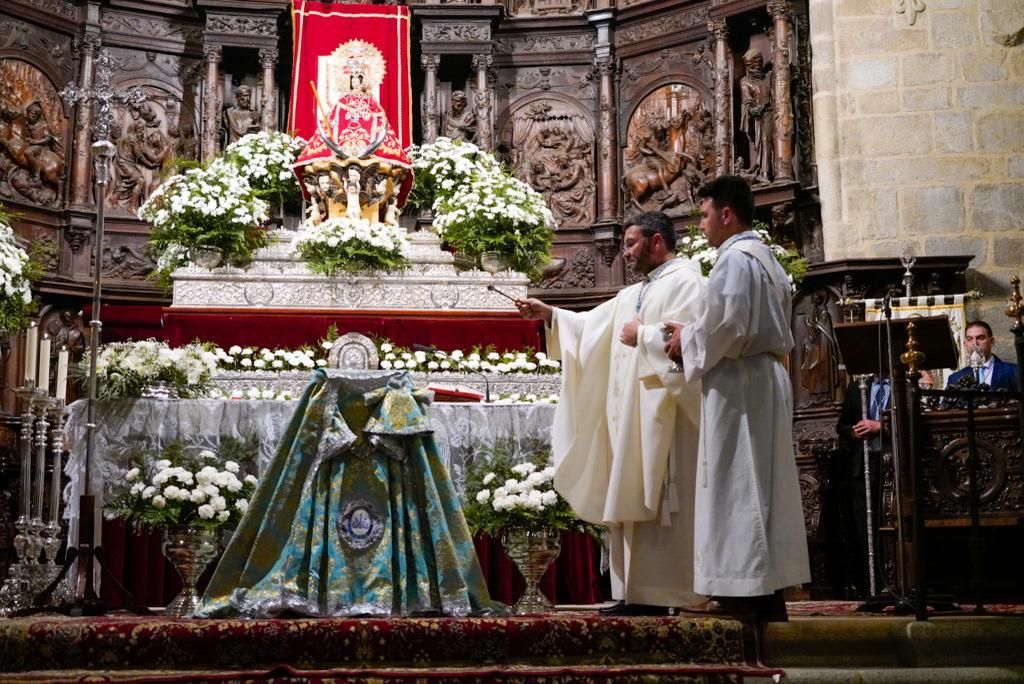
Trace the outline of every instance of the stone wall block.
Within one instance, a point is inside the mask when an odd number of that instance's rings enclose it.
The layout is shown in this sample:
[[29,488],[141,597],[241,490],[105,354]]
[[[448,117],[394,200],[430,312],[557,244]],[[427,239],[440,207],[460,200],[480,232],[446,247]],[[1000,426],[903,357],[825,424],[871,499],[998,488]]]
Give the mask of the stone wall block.
[[1011,107],[1024,105],[1024,84],[1018,83],[980,83],[967,85],[957,88],[957,106],[961,108],[974,108],[981,109],[997,107]]
[[1024,155],[1017,156],[1014,156],[1008,159],[1007,172],[1007,176],[1013,178],[1024,178]]
[[895,89],[864,93],[857,96],[857,100],[856,111],[863,115],[890,114],[900,113],[902,106],[900,95],[900,91]]
[[998,39],[1014,33],[1021,28],[1021,0],[984,0],[978,3],[980,18],[980,35],[982,44],[997,45],[1001,44]]
[[950,54],[934,52],[903,56],[902,61],[903,86],[927,85],[926,84],[949,82],[955,78],[954,57]]
[[963,111],[946,111],[944,112],[936,112],[934,116],[934,145],[937,152],[944,153],[961,153],[973,150],[973,130],[971,113]]
[[888,18],[892,15],[892,6],[890,0],[846,0],[835,4],[835,15],[840,18],[878,16]]
[[1005,65],[1007,50],[987,49],[962,50],[958,55],[961,74],[964,80],[969,82],[992,81],[1004,80],[1007,76],[1007,69]]
[[904,89],[902,93],[903,97],[903,110],[908,112],[946,110],[951,104],[951,89],[944,85],[937,85]]
[[938,12],[930,14],[930,29],[931,45],[933,49],[959,49],[973,46],[976,41],[976,18],[974,13],[962,12]]
[[898,237],[900,222],[900,209],[896,192],[888,188],[880,188],[869,187],[860,189],[853,189],[860,210],[861,237],[868,240],[889,239]]
[[971,222],[973,228],[986,231],[1007,231],[1024,229],[1024,182],[983,184],[975,187],[969,196]]
[[840,140],[846,155],[873,158],[888,157],[928,153],[931,147],[932,129],[931,117],[925,114],[868,117],[852,120],[845,123]]
[[865,160],[863,164],[864,177],[878,184],[907,184],[973,182],[988,175],[992,168],[992,160],[984,158],[976,158],[951,155],[944,157],[934,157],[923,156],[900,159]]
[[924,253],[930,256],[944,256],[975,255],[970,263],[970,267],[977,267],[985,263],[988,258],[988,240],[982,237],[960,236],[942,236],[940,237],[927,237],[924,242]]
[[880,58],[876,59],[863,59],[851,60],[843,66],[844,76],[843,80],[848,88],[855,90],[872,90],[880,88],[891,87],[898,85],[898,77],[899,67],[898,60],[894,58]]
[[1024,151],[1024,110],[1018,110],[1012,111],[1004,111],[978,116],[976,125],[979,150],[985,152],[1019,152]]
[[1024,262],[1024,237],[1007,236],[993,238],[993,248],[992,252],[994,265],[1014,269],[1019,269]]
[[940,186],[938,187],[908,187],[900,190],[900,195],[903,235],[932,235],[964,232],[965,214],[961,190],[955,186]]
[[[900,53],[918,52],[930,49],[928,32],[922,26],[910,27],[904,22],[895,19],[890,15],[882,17],[870,17],[841,20],[837,23],[842,36],[836,47],[840,60],[855,57],[875,54],[888,56]],[[838,3],[839,8],[845,6],[846,0]]]

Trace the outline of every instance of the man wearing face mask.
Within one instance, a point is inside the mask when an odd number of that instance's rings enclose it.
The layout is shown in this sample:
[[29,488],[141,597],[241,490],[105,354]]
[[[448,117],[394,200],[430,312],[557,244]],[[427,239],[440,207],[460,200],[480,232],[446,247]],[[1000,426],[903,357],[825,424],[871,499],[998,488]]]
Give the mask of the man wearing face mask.
[[621,290],[615,298],[584,314],[555,308],[535,299],[516,300],[522,317],[546,322],[548,354],[562,360],[563,384],[552,431],[552,447],[556,464],[555,487],[583,520],[608,526],[612,597],[619,602],[601,612],[606,615],[665,615],[669,608],[693,605],[702,599],[693,593],[693,514],[700,397],[700,382],[688,383],[665,355],[662,320],[692,321],[699,312],[705,288],[697,264],[675,256],[675,231],[671,220],[661,212],[639,215],[628,222],[623,239],[623,258],[642,281]]

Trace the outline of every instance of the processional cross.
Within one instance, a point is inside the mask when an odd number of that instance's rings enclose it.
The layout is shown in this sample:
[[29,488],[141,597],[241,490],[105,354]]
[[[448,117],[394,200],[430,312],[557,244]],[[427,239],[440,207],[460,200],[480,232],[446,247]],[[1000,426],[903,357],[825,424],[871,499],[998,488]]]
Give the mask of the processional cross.
[[92,151],[94,155],[97,211],[93,259],[94,288],[91,317],[88,419],[87,424],[87,447],[82,492],[79,497],[78,545],[68,544],[65,563],[60,574],[35,600],[35,607],[43,609],[77,558],[78,563],[73,597],[61,606],[61,611],[74,615],[100,615],[106,612],[106,607],[95,591],[93,579],[93,562],[98,562],[107,576],[128,599],[129,606],[134,607],[135,601],[102,564],[103,554],[102,546],[94,545],[96,526],[95,498],[91,493],[90,473],[95,447],[97,392],[97,360],[102,324],[100,320],[105,197],[110,174],[110,163],[117,150],[109,138],[113,116],[112,104],[120,103],[137,106],[147,99],[145,92],[138,86],[122,91],[115,91],[111,84],[115,63],[107,50],[101,50],[96,61],[95,86],[82,88],[72,81],[59,94],[70,105],[94,106]]

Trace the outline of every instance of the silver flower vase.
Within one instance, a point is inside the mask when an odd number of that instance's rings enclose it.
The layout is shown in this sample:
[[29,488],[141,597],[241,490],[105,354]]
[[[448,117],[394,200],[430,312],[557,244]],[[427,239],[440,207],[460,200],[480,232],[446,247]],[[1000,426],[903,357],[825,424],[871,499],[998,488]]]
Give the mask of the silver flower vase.
[[175,568],[183,582],[183,589],[168,605],[164,614],[173,617],[191,617],[199,607],[200,599],[196,586],[199,578],[207,566],[219,553],[219,538],[218,531],[199,527],[183,526],[173,526],[164,529],[163,553]]
[[534,530],[523,528],[507,528],[502,532],[501,539],[507,555],[518,568],[526,583],[526,591],[513,607],[513,613],[521,615],[547,612],[553,609],[553,605],[541,591],[539,583],[547,569],[560,553],[561,531],[547,527]]

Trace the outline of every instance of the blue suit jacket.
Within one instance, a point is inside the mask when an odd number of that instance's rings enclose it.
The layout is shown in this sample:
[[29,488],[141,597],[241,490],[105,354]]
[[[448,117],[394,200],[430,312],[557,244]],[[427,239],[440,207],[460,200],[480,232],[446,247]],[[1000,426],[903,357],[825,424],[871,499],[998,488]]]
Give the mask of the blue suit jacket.
[[[998,357],[993,355],[992,379],[987,383],[993,391],[999,390],[1018,391],[1018,368],[1017,364],[1001,361]],[[951,375],[947,383],[947,389],[955,389],[959,379],[973,372],[970,367],[966,367]]]

